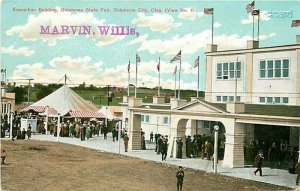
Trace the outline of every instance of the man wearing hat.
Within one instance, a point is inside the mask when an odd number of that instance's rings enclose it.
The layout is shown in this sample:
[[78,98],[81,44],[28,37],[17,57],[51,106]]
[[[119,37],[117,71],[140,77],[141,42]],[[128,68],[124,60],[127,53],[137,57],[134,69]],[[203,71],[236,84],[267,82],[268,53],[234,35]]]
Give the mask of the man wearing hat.
[[177,191],[181,191],[183,186],[184,174],[184,170],[183,172],[182,166],[179,166],[179,172],[178,170],[176,174],[177,182]]
[[262,160],[264,159],[262,151],[259,151],[259,154],[257,154],[254,160],[254,166],[258,168],[254,171],[255,176],[258,171],[260,174],[261,177],[262,175],[262,168],[261,170],[262,164]]

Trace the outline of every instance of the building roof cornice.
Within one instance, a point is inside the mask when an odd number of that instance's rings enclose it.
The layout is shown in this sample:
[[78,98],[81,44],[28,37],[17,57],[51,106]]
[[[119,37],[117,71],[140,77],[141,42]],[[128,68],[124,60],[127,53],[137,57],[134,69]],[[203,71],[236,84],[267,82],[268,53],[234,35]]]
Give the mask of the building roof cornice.
[[264,47],[252,49],[242,49],[232,50],[228,50],[213,52],[206,52],[206,55],[209,56],[214,56],[229,55],[233,55],[249,53],[253,53],[268,52],[282,51],[293,50],[300,49],[300,44],[294,44],[290,45],[277,46],[269,47]]

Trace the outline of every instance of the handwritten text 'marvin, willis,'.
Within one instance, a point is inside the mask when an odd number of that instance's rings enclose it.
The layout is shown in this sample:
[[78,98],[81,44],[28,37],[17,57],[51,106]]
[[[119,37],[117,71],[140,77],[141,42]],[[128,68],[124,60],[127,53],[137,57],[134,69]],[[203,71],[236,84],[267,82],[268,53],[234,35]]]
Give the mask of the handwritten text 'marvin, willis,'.
[[134,35],[139,36],[139,34],[134,28],[127,26],[111,26],[105,25],[96,27],[96,30],[93,30],[93,27],[84,25],[85,26],[73,26],[63,25],[55,26],[57,25],[53,26],[40,26],[40,34],[47,35],[98,35],[96,34],[105,35]]

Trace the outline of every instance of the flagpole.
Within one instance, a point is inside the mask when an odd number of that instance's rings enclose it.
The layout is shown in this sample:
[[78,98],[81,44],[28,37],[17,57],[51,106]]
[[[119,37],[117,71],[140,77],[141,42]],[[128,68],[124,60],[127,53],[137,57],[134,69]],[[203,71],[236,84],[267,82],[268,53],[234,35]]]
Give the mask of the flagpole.
[[[136,77],[135,90],[135,98],[137,98],[137,69],[138,71],[137,62],[137,58],[136,60]],[[137,55],[135,56],[137,57]]]
[[252,30],[253,34],[252,35],[252,39],[254,42],[254,15],[252,15],[253,19],[253,25]]
[[213,33],[214,29],[214,11],[212,14],[212,45],[213,43],[213,35],[214,31]]
[[[197,80],[197,99],[199,96],[199,65],[200,65],[198,62],[198,72],[197,77],[198,75]],[[198,60],[199,60],[199,56],[198,55]],[[199,62],[200,62],[201,61],[199,61]]]
[[238,56],[237,59],[235,66],[235,90],[234,97],[234,101],[237,102],[237,70]]
[[158,62],[159,65],[158,70],[159,78],[158,91],[158,97],[160,97],[160,56],[159,58],[159,64]]
[[260,10],[258,13],[258,26],[257,39],[259,42],[259,31],[260,17]]
[[175,76],[175,88],[174,95],[176,99],[177,97],[176,85],[177,81],[177,71],[174,76]]
[[[179,81],[178,94],[178,98],[180,101],[180,81],[181,77],[180,79],[181,75],[181,57],[180,55],[180,60],[179,73]],[[181,54],[182,56],[182,51]]]
[[128,98],[130,95],[130,62],[129,60],[128,74]]

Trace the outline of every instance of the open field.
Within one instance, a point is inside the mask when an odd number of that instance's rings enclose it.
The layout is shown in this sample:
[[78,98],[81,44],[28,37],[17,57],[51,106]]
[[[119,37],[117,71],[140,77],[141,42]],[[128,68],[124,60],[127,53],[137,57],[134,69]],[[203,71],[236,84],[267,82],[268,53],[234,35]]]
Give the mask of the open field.
[[[8,153],[6,164],[1,166],[1,185],[3,190],[82,190],[130,190],[132,191],[139,190],[155,191],[160,190],[176,190],[176,182],[175,173],[179,167],[149,161],[102,152],[77,146],[58,143],[35,141],[27,141],[19,140],[13,142],[9,140],[1,140],[1,148],[5,148]],[[207,173],[190,169],[184,169],[185,173],[184,190],[203,190],[207,191],[224,190],[236,190],[240,191],[245,190],[251,190],[255,191],[260,190],[290,190],[286,188],[245,180]]]

